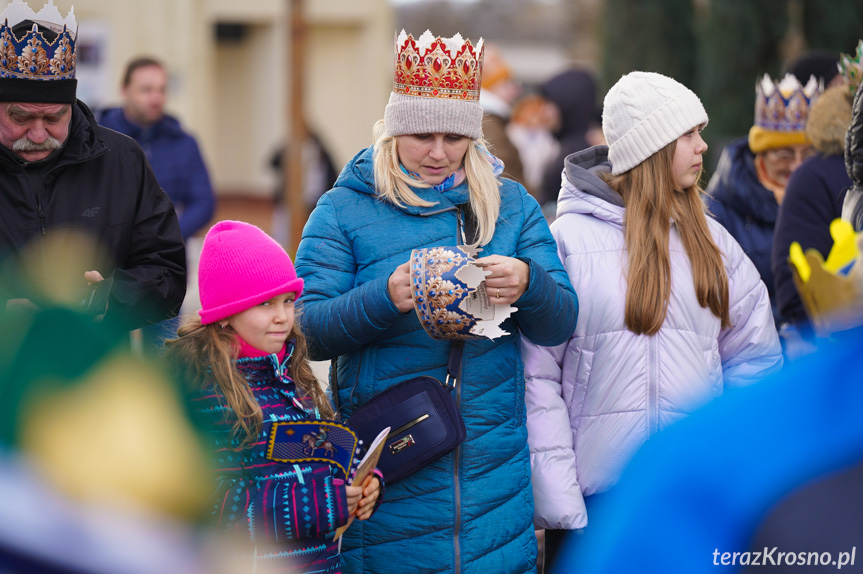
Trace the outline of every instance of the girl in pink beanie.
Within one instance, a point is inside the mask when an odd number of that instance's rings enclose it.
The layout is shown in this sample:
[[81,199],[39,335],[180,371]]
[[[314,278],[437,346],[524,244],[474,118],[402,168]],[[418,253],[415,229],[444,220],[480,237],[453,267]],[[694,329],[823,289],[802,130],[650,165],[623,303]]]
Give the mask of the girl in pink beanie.
[[348,523],[353,516],[362,521],[370,517],[381,499],[382,483],[380,473],[368,476],[361,486],[348,486],[338,477],[338,464],[311,457],[296,464],[281,462],[267,455],[274,422],[300,422],[333,419],[336,415],[308,365],[306,342],[298,325],[294,306],[303,289],[303,280],[297,277],[292,261],[282,247],[259,228],[241,221],[221,221],[211,228],[204,241],[199,267],[200,315],[179,328],[177,339],[166,343],[168,355],[200,392],[196,398],[197,410],[216,427],[214,467],[216,482],[214,517],[219,526],[253,542],[258,571],[340,572],[338,541],[333,539],[337,528]]

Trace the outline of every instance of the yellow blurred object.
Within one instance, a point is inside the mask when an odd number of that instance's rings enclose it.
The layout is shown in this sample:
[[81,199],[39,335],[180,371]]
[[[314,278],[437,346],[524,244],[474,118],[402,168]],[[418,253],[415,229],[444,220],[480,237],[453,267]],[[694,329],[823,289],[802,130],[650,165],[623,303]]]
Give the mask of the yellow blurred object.
[[801,245],[796,241],[791,244],[790,249],[789,259],[792,264],[792,268],[795,268],[799,276],[803,283],[807,282],[811,274],[811,268],[803,253]]
[[[816,249],[807,249],[804,253],[799,243],[792,243],[789,253],[789,260],[793,278],[807,313],[817,334],[823,337],[835,332],[846,330],[863,324],[863,260],[860,256],[860,243],[863,239],[863,233],[857,236],[848,222],[837,219],[831,222],[830,230],[834,243],[826,261]],[[846,271],[851,266],[850,272]]]
[[825,269],[833,273],[837,273],[856,260],[859,253],[856,239],[856,235],[850,222],[837,218],[832,221],[830,225],[830,232],[834,242],[830,252],[824,265]]
[[77,500],[141,507],[175,517],[189,518],[202,515],[211,488],[206,454],[183,410],[176,394],[164,374],[137,358],[121,354],[107,357],[74,385],[55,388],[32,396],[22,405],[21,428],[21,447],[59,491]]

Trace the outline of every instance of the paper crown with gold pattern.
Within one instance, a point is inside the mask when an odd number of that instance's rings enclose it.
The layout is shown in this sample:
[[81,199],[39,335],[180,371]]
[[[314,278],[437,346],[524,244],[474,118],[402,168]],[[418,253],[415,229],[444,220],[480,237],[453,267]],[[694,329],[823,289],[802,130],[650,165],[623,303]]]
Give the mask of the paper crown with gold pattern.
[[64,18],[51,0],[36,13],[29,5],[21,0],[13,0],[0,15],[0,101],[40,103],[75,103],[77,82],[75,78],[76,61],[75,52],[77,25],[73,10]]
[[749,147],[754,154],[772,149],[809,143],[805,131],[806,123],[811,105],[823,91],[823,85],[812,76],[804,87],[793,74],[788,74],[776,84],[766,73],[756,84],[755,120],[749,134]]
[[838,65],[839,73],[845,78],[849,86],[851,92],[853,95],[863,79],[863,40],[859,40],[856,51],[857,52],[853,55],[841,53]]
[[458,34],[451,38],[435,37],[428,29],[417,39],[402,30],[395,41],[395,52],[393,89],[385,113],[385,124],[390,135],[437,133],[459,134],[478,140],[482,135],[482,108],[479,102],[482,72],[483,44],[482,39],[474,46]]

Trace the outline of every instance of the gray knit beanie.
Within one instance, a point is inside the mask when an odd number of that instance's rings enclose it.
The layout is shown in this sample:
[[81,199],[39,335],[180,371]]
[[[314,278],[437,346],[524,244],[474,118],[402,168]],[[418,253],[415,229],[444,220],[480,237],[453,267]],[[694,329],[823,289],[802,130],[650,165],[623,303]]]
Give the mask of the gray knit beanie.
[[451,38],[434,37],[428,29],[417,41],[403,30],[396,40],[395,50],[396,56],[393,89],[383,118],[388,132],[392,136],[435,133],[458,134],[474,139],[481,139],[483,110],[479,100],[483,47],[483,40],[475,48],[458,34]]
[[604,102],[602,129],[609,148],[608,157],[612,165],[612,174],[617,175],[630,170],[673,141],[693,128],[708,122],[708,116],[699,98],[689,89],[672,78],[657,73],[645,72],[632,72],[622,77],[607,93]]

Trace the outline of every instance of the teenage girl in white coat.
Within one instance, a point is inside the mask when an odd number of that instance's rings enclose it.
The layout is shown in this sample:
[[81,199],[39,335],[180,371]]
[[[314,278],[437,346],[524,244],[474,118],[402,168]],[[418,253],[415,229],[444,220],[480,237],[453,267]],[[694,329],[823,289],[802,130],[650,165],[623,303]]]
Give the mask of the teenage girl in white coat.
[[523,341],[536,527],[547,529],[547,544],[554,548],[562,535],[553,529],[577,530],[587,525],[592,496],[611,488],[634,451],[652,434],[720,394],[726,386],[746,384],[781,369],[782,356],[766,289],[757,271],[735,240],[718,224],[706,216],[698,183],[707,146],[700,134],[709,119],[697,95],[675,80],[655,73],[633,72],[619,79],[604,100],[603,131],[609,146],[597,146],[566,158],[557,219],[551,227],[562,259],[581,302],[577,326],[568,343],[555,347],[541,347]]

